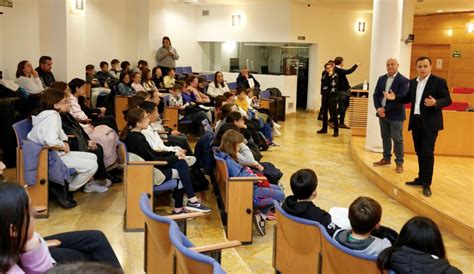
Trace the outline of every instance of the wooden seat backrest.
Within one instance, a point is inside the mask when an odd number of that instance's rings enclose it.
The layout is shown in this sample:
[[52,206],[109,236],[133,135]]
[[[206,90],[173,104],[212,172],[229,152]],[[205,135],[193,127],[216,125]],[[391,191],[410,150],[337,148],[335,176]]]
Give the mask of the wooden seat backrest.
[[377,266],[375,261],[367,260],[353,256],[349,254],[338,248],[331,243],[323,236],[321,237],[322,247],[322,273],[327,274],[349,273],[354,274],[379,274],[383,273]]
[[123,111],[127,109],[128,103],[130,96],[122,96],[116,95],[114,99],[115,101],[114,108],[115,118],[117,126],[120,131],[126,126],[126,121],[124,117]]
[[225,161],[226,160],[216,159],[216,181],[219,188],[223,203],[224,203],[225,209],[227,211],[227,192],[228,178],[229,180],[227,165]]
[[[129,165],[127,161],[125,161],[124,168],[124,194],[126,202],[124,229],[127,231],[144,231],[145,216],[141,212],[139,204],[141,193],[147,193],[151,194],[151,200],[153,200],[153,165]],[[125,145],[122,143],[119,147],[119,154],[123,159],[127,159],[127,153]]]
[[274,260],[274,265],[277,270],[282,273],[318,273],[319,269],[321,248],[321,235],[319,227],[306,224],[299,223],[285,216],[277,210],[276,212],[277,220],[275,225]]
[[145,273],[173,273],[174,256],[174,249],[169,238],[169,224],[156,221],[146,217],[145,218]]

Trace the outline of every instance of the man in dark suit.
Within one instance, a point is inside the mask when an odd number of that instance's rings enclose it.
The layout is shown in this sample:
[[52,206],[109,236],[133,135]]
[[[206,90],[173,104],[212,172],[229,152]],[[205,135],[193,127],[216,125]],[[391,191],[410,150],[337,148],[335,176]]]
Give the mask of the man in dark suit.
[[[344,61],[342,57],[336,57],[334,61],[335,65],[335,72],[339,78],[339,83],[340,95],[338,103],[339,107],[338,109],[339,115],[339,128],[350,128],[344,124],[345,116],[346,111],[349,106],[350,98],[351,90],[350,92],[351,87],[350,86],[346,75],[353,73],[358,67],[359,63],[355,64],[349,69],[343,69]],[[336,117],[333,118],[336,119]]]
[[416,68],[418,73],[418,77],[410,81],[408,94],[398,97],[391,91],[384,93],[387,100],[394,100],[404,103],[411,102],[411,109],[408,130],[411,130],[418,160],[419,171],[418,176],[414,181],[406,182],[406,185],[413,186],[423,187],[423,194],[428,197],[432,194],[430,187],[432,180],[434,161],[434,153],[435,143],[439,130],[443,130],[443,123],[442,108],[451,105],[451,100],[447,85],[446,80],[437,76],[431,74],[432,66],[431,58],[425,57],[421,57],[416,60]]
[[373,96],[375,106],[379,120],[380,127],[383,144],[383,159],[373,164],[377,166],[391,165],[392,140],[393,140],[396,166],[396,172],[400,173],[403,172],[403,158],[404,154],[403,147],[403,122],[405,119],[405,110],[402,103],[394,101],[387,101],[384,96],[384,92],[392,91],[397,96],[405,96],[408,91],[408,86],[409,80],[398,71],[399,64],[397,60],[393,58],[389,58],[386,63],[387,74],[380,76],[377,82]]

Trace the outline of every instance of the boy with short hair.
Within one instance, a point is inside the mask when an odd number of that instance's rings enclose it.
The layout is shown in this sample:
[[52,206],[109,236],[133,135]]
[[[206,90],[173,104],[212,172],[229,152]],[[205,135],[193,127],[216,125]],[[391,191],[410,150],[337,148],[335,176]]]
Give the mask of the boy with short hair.
[[332,222],[332,219],[330,214],[324,210],[316,206],[312,201],[317,197],[317,193],[316,189],[318,180],[315,172],[310,169],[300,169],[291,176],[290,183],[293,194],[286,198],[282,205],[283,210],[289,214],[297,217],[319,222],[331,236],[340,228]]
[[371,198],[360,196],[349,206],[349,218],[352,229],[350,230],[338,230],[334,235],[334,239],[338,241],[342,245],[370,256],[376,256],[385,249],[391,246],[390,242],[387,238],[381,239],[371,235],[372,231],[379,228],[382,212],[382,208],[378,202]]

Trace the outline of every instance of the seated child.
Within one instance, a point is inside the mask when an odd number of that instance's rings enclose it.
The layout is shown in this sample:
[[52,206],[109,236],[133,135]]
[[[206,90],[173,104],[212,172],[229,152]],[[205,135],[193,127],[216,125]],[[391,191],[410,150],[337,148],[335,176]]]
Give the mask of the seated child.
[[150,145],[152,149],[158,152],[173,152],[179,157],[185,157],[186,163],[187,161],[188,166],[192,166],[196,162],[196,158],[192,156],[186,156],[186,150],[185,150],[178,146],[167,146],[160,137],[159,135],[152,126],[152,123],[155,123],[159,117],[158,109],[156,104],[149,101],[144,101],[139,107],[144,110],[147,114],[150,121],[149,127],[141,132],[146,138],[147,141]]
[[77,173],[70,178],[69,191],[76,191],[85,185],[85,191],[90,192],[97,188],[95,181],[89,182],[98,169],[97,158],[93,153],[78,151],[70,151],[70,147],[68,143],[68,138],[62,128],[62,123],[60,113],[68,111],[70,107],[67,96],[62,90],[50,88],[45,91],[41,97],[41,108],[39,114],[32,116],[32,130],[27,134],[27,139],[38,144],[54,148],[65,165],[69,168],[74,168]]
[[315,221],[321,224],[331,236],[340,228],[332,222],[331,215],[324,210],[318,207],[312,202],[317,196],[317,192],[316,190],[318,182],[317,175],[313,170],[307,169],[300,169],[291,176],[290,180],[290,184],[293,194],[286,198],[282,205],[283,210],[289,214],[297,217]]
[[[179,179],[181,184],[177,188],[173,190],[173,195],[175,202],[175,207],[172,213],[177,214],[183,213],[187,211],[211,212],[211,209],[202,204],[196,196],[192,184],[189,167],[184,160],[186,158],[181,154],[177,155],[172,152],[158,152],[152,149],[142,132],[149,127],[149,119],[146,113],[143,109],[136,108],[128,111],[127,116],[127,124],[122,132],[121,137],[126,146],[129,153],[133,153],[141,157],[146,161],[165,161],[167,165],[158,165],[154,167],[158,169],[164,174],[166,180]],[[183,197],[185,193],[189,200],[184,208]]]
[[[253,199],[254,206],[259,209],[254,211],[254,223],[257,229],[262,236],[265,235],[265,226],[268,216],[273,205],[273,200],[280,202],[284,200],[284,193],[278,185],[273,185],[264,182],[261,182],[254,184]],[[233,130],[228,130],[222,137],[221,143],[219,149],[215,151],[217,157],[219,157],[225,160],[227,164],[229,175],[231,177],[249,177],[256,176],[251,169],[241,166],[238,162],[238,152],[245,139],[240,132]]]
[[[44,273],[58,264],[77,262],[95,262],[102,263],[121,272],[121,266],[111,246],[106,237],[101,231],[95,230],[74,231],[62,233],[43,238],[35,230],[35,222],[34,218],[36,211],[32,204],[30,199],[24,188],[16,183],[5,182],[0,184],[0,212],[2,212],[2,222],[0,222],[1,239],[0,252],[0,273]],[[60,245],[49,249],[46,243],[47,240],[56,240],[60,241]]]
[[370,256],[376,256],[384,249],[391,246],[391,243],[387,238],[381,239],[371,235],[371,232],[379,227],[382,213],[382,209],[379,203],[373,199],[368,197],[364,197],[360,196],[349,206],[349,219],[351,224],[352,230],[339,230],[334,234],[333,238],[342,245]]
[[459,274],[463,273],[459,269],[451,265],[447,258],[442,236],[438,226],[429,218],[420,216],[416,216],[407,221],[401,230],[399,236],[392,246],[382,251],[377,258],[377,264],[380,269],[391,270],[395,273],[400,274],[423,273],[434,273]]
[[182,95],[182,92],[186,90],[185,87],[180,84],[175,84],[171,90],[171,95],[169,99],[169,105],[174,107],[178,107],[180,111],[179,112],[179,121],[185,118],[192,121],[194,123],[199,124],[200,130],[202,134],[206,128],[212,129],[210,126],[211,121],[205,111],[207,111],[203,109],[196,104],[191,102],[184,103]]

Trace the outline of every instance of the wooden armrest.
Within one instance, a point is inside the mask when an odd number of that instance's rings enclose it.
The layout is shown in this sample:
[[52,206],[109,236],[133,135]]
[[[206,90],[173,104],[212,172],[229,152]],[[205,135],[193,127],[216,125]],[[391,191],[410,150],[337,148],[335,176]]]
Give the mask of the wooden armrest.
[[168,119],[165,118],[161,119],[163,122],[168,121],[170,120]]
[[128,162],[128,165],[165,165],[169,164],[165,161],[132,161]]
[[232,181],[256,181],[265,180],[268,178],[264,177],[231,177],[227,180]]
[[193,212],[189,213],[180,214],[172,215],[165,216],[173,220],[178,221],[186,219],[188,219],[192,218],[201,217],[207,215],[203,212]]
[[165,109],[175,109],[179,110],[179,107],[175,106],[166,106]]
[[266,98],[261,98],[260,101],[265,101],[274,102],[275,100],[276,99]]
[[67,135],[68,138],[78,138],[74,135]]
[[61,245],[61,241],[54,239],[55,240],[51,240],[45,241],[47,246],[49,247],[47,248],[57,247]]
[[47,210],[47,207],[45,206],[35,206],[34,208],[37,213],[39,213],[43,212]]
[[167,134],[167,131],[157,131],[158,134]]
[[207,245],[203,246],[195,247],[188,248],[191,250],[201,253],[207,252],[216,251],[229,248],[233,248],[241,245],[241,242],[239,241],[230,241],[221,243]]

